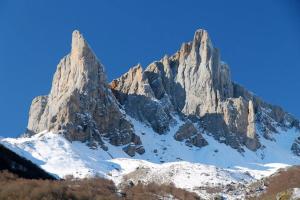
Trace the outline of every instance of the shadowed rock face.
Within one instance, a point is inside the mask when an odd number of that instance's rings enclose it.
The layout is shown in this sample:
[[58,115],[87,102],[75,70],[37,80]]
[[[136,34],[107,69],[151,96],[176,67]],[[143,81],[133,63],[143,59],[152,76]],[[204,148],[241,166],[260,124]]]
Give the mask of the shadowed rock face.
[[114,80],[110,85],[113,92],[121,104],[125,105],[125,109],[126,113],[137,119],[146,123],[150,124],[154,130],[160,134],[166,132],[169,128],[170,123],[172,118],[170,114],[172,105],[168,98],[161,97],[159,101],[155,101],[157,95],[159,95],[160,85],[157,85],[156,91],[152,89],[151,84],[153,84],[153,80],[149,77],[158,75],[155,73],[151,74],[147,72],[143,73],[141,65],[137,65],[117,80]]
[[300,136],[297,138],[296,138],[291,147],[291,149],[292,151],[295,155],[300,156]]
[[[107,84],[104,69],[83,37],[78,31],[74,31],[72,37],[72,51],[60,61],[53,79],[52,87],[49,96],[40,96],[34,99],[31,106],[27,134],[34,134],[46,130],[63,134],[70,140],[87,142],[92,146],[100,145],[104,149],[108,149],[104,145],[103,138],[114,145],[127,145],[122,149],[132,156],[137,152],[141,154],[145,152],[140,139],[134,132],[133,127],[120,109],[121,104],[126,114],[149,125],[159,134],[166,134],[174,122],[173,115],[179,115],[188,125],[180,128],[174,138],[181,141],[180,137],[184,136],[187,145],[192,145],[200,147],[207,145],[207,143],[200,133],[194,133],[193,125],[198,123],[199,127],[210,134],[217,140],[243,152],[245,147],[254,151],[261,147],[256,130],[260,130],[265,138],[272,139],[272,133],[277,132],[278,127],[285,128],[295,127],[300,129],[299,121],[279,107],[268,104],[241,86],[232,81],[228,65],[221,61],[219,50],[214,48],[206,30],[196,30],[193,41],[183,44],[178,52],[171,56],[166,56],[159,61],[154,61],[144,71],[140,65],[134,66],[127,73]],[[298,144],[296,140],[291,150],[298,154]],[[193,121],[192,125],[188,124],[188,120]]]
[[107,83],[103,65],[98,60],[89,46],[83,37],[78,31],[74,31],[72,37],[72,48],[71,53],[64,57],[58,65],[54,76],[50,93],[48,96],[41,96],[34,99],[31,106],[28,127],[28,132],[32,134],[47,130],[63,134],[70,140],[76,140],[90,143],[91,145],[98,144],[103,145],[102,138],[107,138],[112,145],[123,145],[134,141],[136,137],[133,131],[131,123],[125,119],[125,117],[120,110],[117,101],[109,88]]
[[299,127],[299,122],[294,118],[279,107],[273,106],[264,102],[244,88],[236,84],[231,79],[229,66],[221,61],[218,49],[214,48],[207,32],[200,29],[194,35],[193,41],[183,44],[180,50],[170,57],[166,56],[159,61],[152,62],[143,72],[141,65],[132,68],[125,74],[119,78],[112,81],[111,88],[114,94],[119,101],[125,108],[128,114],[142,121],[150,124],[155,131],[161,134],[167,131],[172,121],[172,112],[198,121],[203,128],[214,135],[215,139],[225,143],[241,151],[243,145],[252,150],[256,150],[261,146],[256,132],[257,124],[267,137],[271,133],[276,132],[276,127]]
[[200,148],[204,146],[208,145],[208,142],[204,139],[202,135],[195,127],[193,123],[188,120],[186,123],[179,127],[178,131],[176,132],[174,136],[175,140],[180,141],[184,141],[185,139],[185,143],[187,146],[191,146],[193,145]]

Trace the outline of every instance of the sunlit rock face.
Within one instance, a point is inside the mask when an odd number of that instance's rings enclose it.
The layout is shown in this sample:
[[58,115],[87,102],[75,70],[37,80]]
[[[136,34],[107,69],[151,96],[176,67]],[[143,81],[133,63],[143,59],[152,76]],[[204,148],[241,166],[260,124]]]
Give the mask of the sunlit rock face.
[[[141,139],[137,135],[127,115],[152,127],[153,130],[159,134],[174,134],[173,140],[186,141],[187,145],[201,148],[208,145],[202,135],[208,133],[220,142],[224,143],[241,152],[246,148],[255,151],[261,147],[260,136],[273,141],[273,135],[280,129],[299,128],[299,121],[279,107],[268,104],[241,86],[232,81],[229,67],[221,58],[219,50],[214,47],[207,31],[201,29],[196,31],[191,42],[183,43],[179,51],[171,56],[165,56],[160,60],[149,64],[144,70],[140,64],[130,68],[128,72],[108,84],[103,66],[99,61],[81,34],[77,31],[73,32],[71,53],[64,57],[57,66],[49,95],[36,97],[33,101],[31,106],[27,133],[31,135],[46,130],[64,134],[69,140],[87,142],[91,146],[95,147],[100,146],[105,149],[104,140],[115,146],[125,145],[123,150],[133,157],[137,153],[141,154],[148,150],[143,148]],[[176,122],[174,116],[179,116],[187,125],[174,132],[170,133],[171,128]],[[291,149],[298,155],[297,140]],[[264,134],[259,136],[258,132]],[[180,139],[182,135],[185,139]]]
[[71,53],[64,57],[58,65],[54,76],[50,93],[48,96],[42,96],[34,99],[30,110],[30,114],[28,126],[29,133],[37,133],[46,130],[64,134],[70,140],[75,140],[87,142],[92,145],[98,144],[103,145],[102,138],[107,138],[112,145],[122,145],[137,141],[131,123],[125,119],[124,114],[120,111],[118,103],[107,84],[103,65],[99,61],[83,37],[78,31],[74,31],[72,35],[72,46]]
[[182,44],[180,50],[171,56],[166,56],[159,61],[152,62],[143,72],[141,65],[133,67],[126,73],[119,78],[112,81],[110,85],[114,94],[121,104],[124,105],[128,114],[142,121],[151,125],[154,130],[161,134],[167,132],[172,121],[172,113],[195,120],[201,124],[199,125],[212,134],[217,139],[243,152],[243,145],[254,151],[261,147],[257,133],[257,128],[265,132],[265,136],[271,138],[270,134],[276,132],[276,127],[285,127],[298,126],[299,122],[294,118],[279,107],[270,105],[264,102],[241,86],[235,83],[231,79],[230,70],[227,64],[221,61],[219,49],[214,48],[207,31],[201,29],[196,31],[193,41]]

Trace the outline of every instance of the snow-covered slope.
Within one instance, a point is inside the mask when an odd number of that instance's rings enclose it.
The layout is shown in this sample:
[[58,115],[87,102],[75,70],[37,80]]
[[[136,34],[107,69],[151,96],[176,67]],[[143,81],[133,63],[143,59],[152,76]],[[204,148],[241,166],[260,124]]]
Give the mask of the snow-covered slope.
[[[285,130],[273,136],[275,140],[266,140],[261,137],[264,148],[255,152],[247,149],[244,153],[240,153],[230,147],[215,140],[208,133],[202,134],[210,145],[200,148],[186,146],[184,142],[178,142],[173,137],[175,132],[182,123],[178,117],[174,116],[177,120],[167,134],[159,135],[146,125],[127,116],[127,117],[134,125],[135,133],[140,136],[146,151],[143,155],[137,155],[132,159],[122,150],[123,146],[118,147],[105,142],[109,150],[105,152],[102,148],[92,149],[84,143],[78,142],[71,142],[67,140],[61,135],[48,132],[42,132],[31,137],[15,138],[5,138],[0,140],[2,144],[24,157],[30,160],[40,166],[47,171],[57,175],[62,178],[67,175],[71,175],[81,178],[91,176],[100,176],[112,179],[118,186],[129,180],[136,182],[140,181],[145,182],[173,183],[178,187],[183,188],[197,192],[203,197],[207,197],[207,187],[220,188],[225,191],[228,184],[235,185],[246,185],[262,177],[267,176],[273,173],[279,168],[291,165],[300,164],[300,158],[292,154],[289,148],[291,143],[298,133],[295,129]],[[242,197],[242,192],[234,194],[224,194],[231,198]]]
[[300,163],[300,158],[296,156],[290,151],[290,147],[294,140],[299,134],[299,130],[295,129],[287,129],[275,134],[273,140],[268,140],[261,136],[261,142],[264,147],[256,151],[252,151],[246,148],[244,153],[240,153],[227,145],[216,140],[208,133],[203,134],[203,137],[207,140],[209,145],[202,147],[202,148],[186,146],[184,142],[179,142],[174,139],[174,135],[180,125],[184,124],[178,117],[174,116],[177,122],[175,124],[167,134],[163,135],[159,135],[149,127],[139,122],[132,118],[128,117],[133,124],[137,135],[140,136],[146,151],[144,155],[137,155],[136,158],[141,159],[145,159],[151,162],[159,163],[166,162],[178,161],[182,160],[186,161],[213,165],[224,168],[233,168],[238,167],[257,168],[261,169],[261,164],[276,163],[284,163],[292,165]]
[[0,143],[49,172],[61,177],[72,175],[79,178],[94,176],[101,176],[111,179],[120,187],[129,182],[140,182],[173,183],[178,187],[194,191],[205,198],[215,193],[222,194],[233,199],[243,198],[247,184],[274,173],[277,169],[285,166],[300,164],[300,122],[281,108],[267,103],[231,79],[229,66],[223,62],[218,49],[214,48],[206,30],[200,29],[195,32],[193,40],[184,44],[173,56],[166,56],[159,61],[155,61],[143,70],[139,64],[118,78],[107,84],[105,70],[80,32],[73,31],[71,52],[61,60],[54,76],[50,93],[45,96],[38,96],[32,102],[29,114],[29,120],[26,133],[28,137],[12,138],[0,138]]

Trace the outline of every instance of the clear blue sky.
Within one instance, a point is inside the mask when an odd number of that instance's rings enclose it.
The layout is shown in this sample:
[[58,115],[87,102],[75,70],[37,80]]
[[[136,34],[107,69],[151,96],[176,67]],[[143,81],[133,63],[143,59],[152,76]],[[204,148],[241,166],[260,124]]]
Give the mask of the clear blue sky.
[[269,102],[280,105],[293,114],[300,118],[300,0],[253,0],[249,1],[233,0],[180,0],[153,0],[149,1],[133,0],[70,1],[62,0],[41,1],[25,0],[0,0],[0,131],[1,136],[17,136],[26,129],[29,108],[31,101],[35,96],[48,94],[51,84],[53,74],[60,59],[70,51],[71,34],[74,29],[78,29],[82,32],[101,61],[105,65],[109,80],[117,77],[128,70],[130,66],[140,63],[144,66],[166,54],[173,54],[180,46],[182,42],[191,40],[196,29],[203,28],[208,30],[215,46],[220,48],[222,57],[231,67],[233,79],[243,85]]

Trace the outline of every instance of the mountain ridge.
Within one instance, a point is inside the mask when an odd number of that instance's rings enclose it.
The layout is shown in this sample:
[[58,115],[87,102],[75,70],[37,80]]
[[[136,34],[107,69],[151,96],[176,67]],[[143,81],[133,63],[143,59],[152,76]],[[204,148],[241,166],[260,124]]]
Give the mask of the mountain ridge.
[[[160,60],[150,64],[143,70],[141,65],[135,66],[119,78],[108,84],[103,66],[97,58],[79,31],[75,30],[72,35],[72,44],[71,53],[61,60],[54,76],[51,90],[48,96],[42,96],[34,99],[31,107],[27,132],[31,135],[45,130],[63,133],[69,140],[89,141],[90,145],[95,146],[99,145],[106,149],[102,139],[108,139],[112,145],[129,145],[123,150],[132,156],[145,151],[139,137],[134,133],[132,124],[126,119],[122,110],[132,117],[151,126],[159,134],[164,134],[170,129],[170,125],[175,122],[173,116],[178,115],[184,120],[196,122],[205,130],[213,134],[215,139],[230,146],[242,153],[245,147],[253,151],[263,147],[257,134],[257,128],[263,133],[263,137],[272,140],[272,134],[278,132],[276,127],[291,128],[295,127],[300,129],[298,120],[278,106],[271,105],[231,80],[230,69],[228,65],[221,60],[219,50],[214,47],[206,30],[200,29],[195,32],[192,42],[182,43],[180,50],[171,56],[165,56]],[[201,148],[200,143],[206,144],[200,131],[189,134],[185,129],[181,135],[181,141],[185,140],[188,145],[195,145]],[[300,154],[299,145],[297,139],[290,147],[295,154]],[[191,124],[186,124],[191,129],[196,128]]]
[[[170,113],[176,111],[188,117],[195,117],[202,118],[202,122],[208,126],[208,131],[215,133],[219,131],[225,131],[228,136],[230,132],[239,133],[233,137],[243,136],[242,141],[228,141],[227,143],[235,148],[241,148],[239,143],[243,143],[247,148],[255,150],[261,146],[256,136],[256,130],[255,126],[256,120],[260,120],[267,137],[269,137],[269,133],[276,132],[276,128],[273,126],[261,116],[254,116],[262,113],[263,109],[270,109],[273,113],[267,113],[267,115],[285,128],[285,118],[294,126],[299,128],[299,121],[279,107],[268,104],[255,95],[231,80],[230,75],[230,70],[227,64],[220,60],[219,50],[213,47],[208,35],[207,31],[200,29],[195,33],[193,42],[183,43],[179,51],[169,57],[165,56],[159,61],[155,61],[147,66],[143,72],[140,65],[130,68],[130,70],[119,78],[112,81],[110,85],[115,95],[121,104],[128,108],[128,113],[137,118],[143,121],[149,122],[156,132],[161,133],[168,129],[168,120],[164,120],[159,125],[147,116],[137,116],[137,113],[130,113],[134,106],[128,105],[132,100],[131,96],[141,94],[146,97],[161,100],[167,109],[159,107],[159,105],[153,105],[156,109],[161,110],[160,115],[163,114],[165,119],[169,118]],[[149,108],[138,107],[146,114]],[[124,99],[127,94],[130,99],[126,103]],[[234,107],[237,115],[229,109]],[[145,102],[144,97],[135,97],[140,99]],[[209,124],[210,119],[217,122]],[[171,94],[172,87],[177,89],[172,91],[175,95]],[[137,75],[140,78],[134,79],[131,78]],[[143,85],[147,85],[148,88],[144,90]],[[214,126],[220,126],[214,131]],[[242,120],[241,124],[237,119]],[[195,85],[199,90],[192,86]],[[262,110],[259,114],[258,109]],[[140,81],[139,85],[136,80]],[[246,132],[246,136],[242,135]]]
[[[270,175],[280,168],[300,164],[300,130],[299,121],[280,107],[269,104],[231,79],[229,66],[221,60],[220,52],[213,45],[206,30],[196,30],[193,41],[184,43],[175,54],[149,64],[145,69],[139,64],[131,68],[128,72],[108,83],[106,78],[105,69],[79,31],[73,31],[71,52],[60,61],[54,76],[51,89],[48,95],[36,97],[33,101],[30,109],[27,133],[21,138],[1,138],[0,144],[25,157],[45,170],[62,178],[69,175],[79,178],[94,176],[100,176],[113,180],[119,188],[127,184],[158,182],[164,180],[166,184],[174,184],[178,187],[193,191],[206,200],[213,195],[207,191],[216,189],[229,199],[244,199],[246,187],[253,182]],[[230,190],[228,184],[234,188]]]

